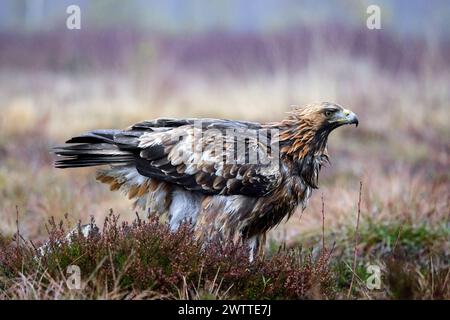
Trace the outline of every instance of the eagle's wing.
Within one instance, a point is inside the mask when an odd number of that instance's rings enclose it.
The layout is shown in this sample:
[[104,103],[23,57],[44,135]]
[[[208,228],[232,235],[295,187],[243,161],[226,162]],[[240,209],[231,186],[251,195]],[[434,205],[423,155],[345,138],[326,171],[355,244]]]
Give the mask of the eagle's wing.
[[178,185],[188,190],[198,191],[207,194],[263,196],[269,193],[281,183],[281,174],[279,170],[278,155],[273,152],[266,130],[258,123],[217,119],[156,119],[135,124],[126,130],[96,130],[66,141],[71,145],[55,149],[55,153],[63,158],[56,162],[56,166],[63,168],[109,164],[114,165],[135,166],[140,175]]
[[[153,131],[146,132],[140,136],[138,146],[139,152],[136,159],[136,168],[141,175],[152,177],[181,186],[188,190],[197,191],[208,194],[218,194],[225,195],[240,194],[252,196],[262,196],[268,194],[282,182],[277,159],[271,155],[270,143],[260,125],[256,123],[209,119],[202,120],[201,127],[188,122],[190,120],[183,120],[182,125],[166,130],[157,132]],[[141,125],[135,125],[132,130],[142,129]]]

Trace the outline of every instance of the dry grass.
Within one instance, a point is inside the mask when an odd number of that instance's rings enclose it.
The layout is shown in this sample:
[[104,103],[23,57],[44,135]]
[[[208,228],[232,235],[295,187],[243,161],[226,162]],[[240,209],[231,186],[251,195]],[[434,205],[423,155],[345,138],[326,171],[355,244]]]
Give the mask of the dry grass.
[[[25,238],[37,241],[46,239],[45,222],[52,216],[60,219],[67,212],[75,225],[78,220],[87,221],[90,215],[102,222],[111,208],[129,222],[134,217],[129,201],[93,180],[94,169],[64,170],[53,169],[49,148],[62,142],[72,135],[96,128],[125,127],[137,121],[161,116],[192,117],[221,117],[267,121],[282,118],[291,105],[301,105],[314,101],[335,101],[355,111],[360,116],[360,127],[339,129],[331,135],[329,146],[332,165],[321,172],[320,185],[326,200],[326,224],[324,241],[329,244],[336,242],[335,258],[338,282],[344,299],[351,276],[344,263],[351,264],[353,248],[352,244],[359,180],[364,184],[361,206],[361,232],[355,287],[352,291],[352,298],[450,298],[448,274],[449,266],[450,133],[448,122],[450,115],[450,74],[445,55],[434,43],[426,43],[414,69],[388,70],[369,54],[356,56],[344,46],[331,52],[329,44],[319,38],[309,52],[307,62],[303,68],[293,70],[273,51],[275,66],[270,72],[253,67],[240,73],[221,65],[204,70],[181,68],[170,59],[160,59],[149,68],[139,59],[126,72],[110,71],[76,73],[3,69],[0,73],[0,220],[0,239],[11,237],[15,233],[16,205],[19,209],[21,232]],[[289,246],[321,247],[322,215],[320,193],[315,192],[306,210],[271,232],[270,243],[285,243]],[[44,286],[31,274],[18,278],[17,287],[11,287],[13,297],[43,297],[47,291],[57,292],[61,283],[48,280]],[[369,263],[381,264],[384,290],[371,292],[364,289],[365,266]],[[392,261],[392,251],[407,252]],[[130,293],[132,297],[148,297],[144,292]],[[52,298],[72,298],[67,292]],[[398,244],[395,251],[391,240],[398,237]],[[397,229],[400,225],[405,227],[400,236]],[[179,297],[187,297],[181,287]],[[111,297],[100,291],[98,297]]]

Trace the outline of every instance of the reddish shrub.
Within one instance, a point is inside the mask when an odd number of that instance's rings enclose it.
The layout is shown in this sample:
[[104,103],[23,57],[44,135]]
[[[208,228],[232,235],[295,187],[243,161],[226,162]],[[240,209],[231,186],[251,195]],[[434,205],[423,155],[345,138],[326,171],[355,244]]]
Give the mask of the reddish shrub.
[[[157,218],[152,218],[147,221],[136,220],[132,223],[119,223],[118,218],[111,214],[105,221],[102,233],[92,234],[86,237],[74,232],[70,240],[65,238],[66,231],[63,225],[50,220],[48,252],[38,259],[36,248],[28,242],[1,242],[0,261],[0,278],[13,280],[20,273],[27,275],[45,272],[57,281],[63,281],[65,268],[74,264],[80,267],[85,291],[90,293],[105,289],[98,286],[106,286],[122,292],[139,292],[152,290],[157,297],[180,298],[209,298],[274,299],[326,298],[333,297],[333,283],[328,263],[328,256],[323,254],[317,258],[313,258],[312,254],[299,251],[282,251],[269,258],[259,258],[253,262],[249,262],[247,249],[239,245],[221,244],[217,240],[205,245],[194,239],[192,227],[187,224],[180,227],[178,231],[172,232],[167,224],[159,222]],[[1,287],[8,287],[7,280],[2,280]]]

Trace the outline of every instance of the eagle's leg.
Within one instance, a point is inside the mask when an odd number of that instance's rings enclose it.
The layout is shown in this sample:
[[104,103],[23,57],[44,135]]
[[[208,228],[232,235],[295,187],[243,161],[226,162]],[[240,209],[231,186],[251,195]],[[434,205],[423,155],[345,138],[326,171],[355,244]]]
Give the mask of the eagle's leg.
[[180,188],[177,188],[172,191],[171,196],[171,201],[168,212],[169,212],[169,222],[171,230],[177,230],[181,223],[190,223],[195,225],[199,214],[201,209],[201,203],[203,196],[199,193],[187,191]]
[[264,248],[266,239],[266,233],[261,233],[263,234],[256,235],[251,237],[245,241],[249,248],[249,259],[252,263],[256,256],[263,256],[264,252]]

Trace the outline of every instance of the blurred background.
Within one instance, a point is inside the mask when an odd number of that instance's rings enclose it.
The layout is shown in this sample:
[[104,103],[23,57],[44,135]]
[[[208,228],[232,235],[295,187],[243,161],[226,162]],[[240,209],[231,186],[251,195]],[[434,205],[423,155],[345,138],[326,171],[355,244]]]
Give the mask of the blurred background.
[[[73,135],[97,128],[122,128],[141,120],[159,117],[216,117],[262,121],[280,120],[291,107],[318,101],[334,101],[354,111],[360,116],[360,126],[337,129],[330,137],[329,150],[332,165],[322,170],[319,190],[314,193],[309,206],[269,234],[274,243],[314,243],[322,228],[321,193],[325,203],[325,226],[327,244],[345,238],[354,230],[359,183],[363,182],[361,217],[363,230],[367,230],[366,248],[391,248],[402,224],[409,233],[405,243],[432,251],[438,243],[440,256],[449,261],[450,102],[450,5],[446,0],[350,1],[275,0],[243,1],[234,0],[194,1],[170,0],[163,1],[0,0],[0,235],[9,236],[16,231],[16,211],[18,211],[21,231],[26,237],[39,241],[46,238],[45,222],[52,216],[60,218],[67,212],[72,223],[94,216],[100,224],[111,208],[127,221],[134,217],[130,201],[95,181],[94,169],[58,170],[53,168],[50,148],[63,142]],[[66,26],[67,6],[77,4],[81,10],[81,30],[69,30]],[[367,8],[372,3],[381,8],[381,30],[369,30],[366,26]]]

